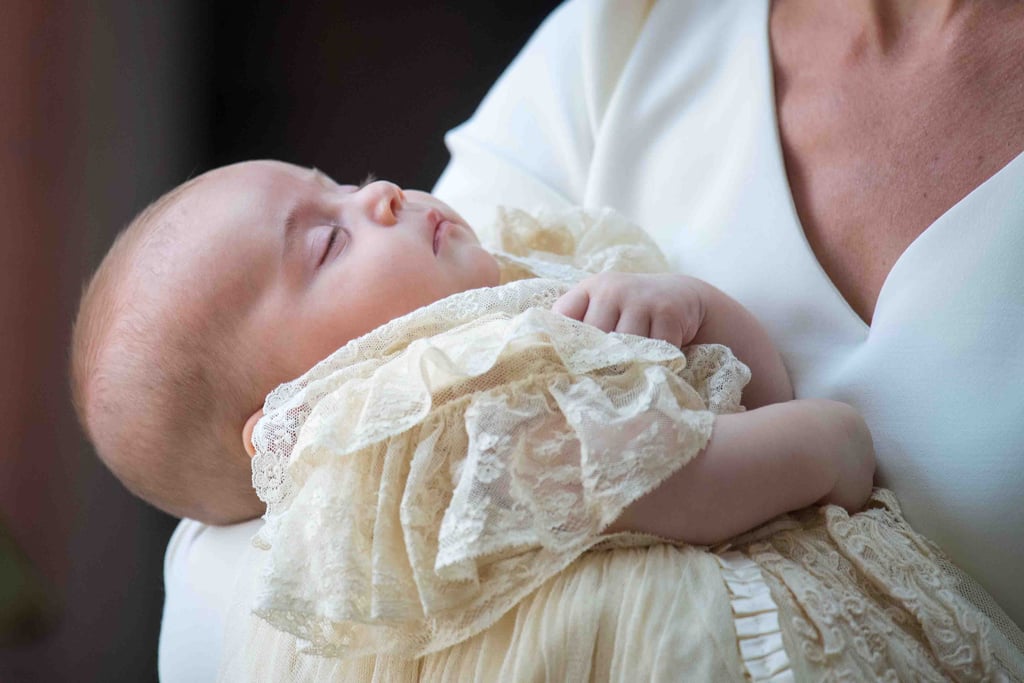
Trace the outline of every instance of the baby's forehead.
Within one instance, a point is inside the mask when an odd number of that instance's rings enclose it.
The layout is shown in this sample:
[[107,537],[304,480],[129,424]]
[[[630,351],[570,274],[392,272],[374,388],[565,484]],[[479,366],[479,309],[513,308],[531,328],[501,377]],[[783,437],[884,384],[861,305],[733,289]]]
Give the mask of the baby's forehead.
[[281,267],[285,236],[284,223],[292,206],[315,189],[316,181],[312,170],[281,162],[257,161],[237,164],[213,170],[179,187],[174,196],[151,218],[146,235],[135,255],[131,286],[138,288],[152,304],[177,316],[184,311],[197,318],[243,312],[275,287],[275,278]]
[[303,168],[283,162],[271,161],[249,161],[214,169],[180,186],[173,192],[174,196],[166,204],[161,212],[164,221],[189,232],[209,233],[220,228],[222,223],[247,221],[251,223],[271,220],[284,211],[288,204],[294,202],[320,184],[332,182],[314,169]]
[[211,289],[229,289],[235,293],[227,298],[233,302],[246,296],[245,285],[258,286],[280,267],[286,239],[288,219],[296,206],[312,205],[325,191],[339,188],[332,180],[317,170],[277,161],[261,160],[244,162],[212,170],[182,185],[167,195],[149,218],[146,233],[135,255],[135,273],[144,289],[166,284],[177,290],[195,288],[199,297]]
[[215,185],[221,191],[228,189],[246,189],[253,191],[299,189],[313,182],[332,184],[331,180],[319,170],[276,160],[251,160],[216,168],[198,177],[197,189],[204,186],[208,189]]

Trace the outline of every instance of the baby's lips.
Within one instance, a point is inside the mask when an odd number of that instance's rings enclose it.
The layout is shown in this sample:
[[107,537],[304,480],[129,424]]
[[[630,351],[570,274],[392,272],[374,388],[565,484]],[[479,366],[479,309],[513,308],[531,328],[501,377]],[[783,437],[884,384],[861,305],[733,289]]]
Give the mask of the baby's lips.
[[432,250],[435,255],[438,253],[444,232],[443,227],[448,220],[441,212],[431,207],[426,213],[425,218],[425,223],[429,231],[432,242]]

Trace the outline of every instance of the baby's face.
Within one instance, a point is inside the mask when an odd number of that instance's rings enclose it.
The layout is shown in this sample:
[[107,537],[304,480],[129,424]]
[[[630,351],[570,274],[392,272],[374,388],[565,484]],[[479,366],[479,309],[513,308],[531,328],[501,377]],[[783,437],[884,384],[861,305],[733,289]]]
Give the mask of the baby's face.
[[197,287],[212,291],[209,315],[229,309],[242,317],[240,346],[256,351],[255,367],[274,367],[274,384],[298,375],[348,341],[392,319],[457,292],[498,284],[498,266],[462,218],[447,205],[425,192],[405,191],[383,180],[360,187],[337,184],[319,172],[278,162],[245,162],[210,172],[177,202],[168,220],[184,226],[189,276]]

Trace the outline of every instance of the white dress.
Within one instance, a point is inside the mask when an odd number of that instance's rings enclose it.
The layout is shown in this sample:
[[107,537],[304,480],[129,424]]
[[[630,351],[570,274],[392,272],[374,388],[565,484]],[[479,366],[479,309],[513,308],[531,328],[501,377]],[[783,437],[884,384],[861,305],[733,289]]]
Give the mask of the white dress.
[[[767,2],[725,1],[641,3],[642,2],[568,2],[543,26],[469,122],[448,137],[454,160],[436,190],[477,226],[487,225],[497,204],[520,206],[610,205],[650,229],[675,266],[719,286],[753,311],[765,324],[784,357],[800,396],[828,396],[853,403],[866,415],[876,439],[883,483],[896,491],[911,522],[981,581],[1016,619],[1024,621],[1024,595],[1015,589],[1024,565],[1024,508],[1016,503],[1024,483],[1020,444],[1024,443],[1022,355],[1016,344],[1024,329],[1024,281],[1014,272],[1024,257],[1024,160],[1019,157],[954,207],[912,244],[887,279],[870,329],[845,303],[813,257],[797,220],[785,176],[775,122],[767,31]],[[244,541],[259,525],[253,521],[229,534],[184,520],[167,552],[167,598],[160,650],[162,680],[210,680],[217,666],[223,622],[236,588],[250,578]],[[627,675],[636,661],[660,662],[669,673],[674,662],[734,644],[735,633],[692,644],[691,652],[667,651],[659,628],[680,604],[665,600],[663,591],[645,591],[639,576],[637,582],[617,587],[622,603],[605,593],[603,607],[580,602],[578,618],[635,654],[608,663],[609,669]],[[633,549],[599,554],[573,584],[584,595],[600,584],[603,561],[640,567]],[[515,623],[503,627],[543,659],[544,634],[515,632]],[[692,594],[725,599],[697,577]],[[663,550],[648,551],[646,562],[666,561]],[[188,610],[202,605],[201,618]]]

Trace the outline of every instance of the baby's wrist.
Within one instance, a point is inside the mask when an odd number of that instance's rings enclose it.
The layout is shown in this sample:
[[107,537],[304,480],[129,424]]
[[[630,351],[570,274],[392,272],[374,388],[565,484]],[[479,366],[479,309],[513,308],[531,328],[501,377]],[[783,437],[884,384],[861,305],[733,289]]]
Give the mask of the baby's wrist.
[[818,499],[818,504],[834,504],[842,506],[851,512],[861,509],[870,494],[874,470],[874,451],[870,433],[861,415],[852,407],[844,403],[822,399],[806,400],[814,415],[815,429],[813,443],[817,446],[816,454],[827,475],[828,488]]

